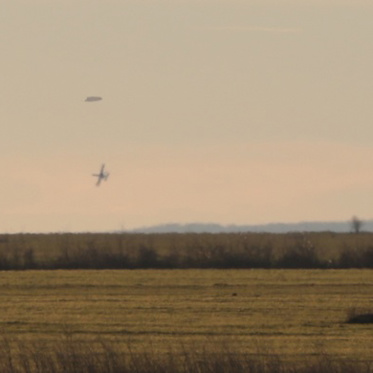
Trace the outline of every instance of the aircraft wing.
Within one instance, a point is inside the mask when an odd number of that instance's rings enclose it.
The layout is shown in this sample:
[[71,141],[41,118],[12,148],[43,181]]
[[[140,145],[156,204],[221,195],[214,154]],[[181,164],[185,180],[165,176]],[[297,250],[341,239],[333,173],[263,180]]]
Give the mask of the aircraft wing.
[[92,176],[94,176],[98,178],[96,184],[96,186],[99,186],[102,180],[107,180],[108,175],[109,174],[104,171],[105,165],[106,164],[102,164],[99,174],[92,174]]

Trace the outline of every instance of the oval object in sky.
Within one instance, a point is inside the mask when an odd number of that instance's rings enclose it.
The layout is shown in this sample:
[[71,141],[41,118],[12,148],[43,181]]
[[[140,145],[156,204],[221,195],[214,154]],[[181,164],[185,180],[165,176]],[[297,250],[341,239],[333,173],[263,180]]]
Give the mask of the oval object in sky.
[[88,96],[85,100],[85,102],[89,102],[100,101],[102,100],[102,97],[96,96]]

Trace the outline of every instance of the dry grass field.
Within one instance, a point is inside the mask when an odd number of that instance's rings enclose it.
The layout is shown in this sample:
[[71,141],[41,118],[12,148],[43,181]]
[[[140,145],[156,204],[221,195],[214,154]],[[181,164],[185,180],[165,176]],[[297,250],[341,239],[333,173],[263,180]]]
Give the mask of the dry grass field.
[[0,373],[123,373],[127,372],[148,373],[247,373],[342,373],[373,373],[373,324],[352,324],[346,322],[349,316],[373,312],[373,233],[340,234],[325,233],[253,234],[54,234],[42,235],[32,234],[0,235]]
[[0,331],[3,336],[24,341],[53,341],[67,335],[79,341],[93,341],[99,338],[129,345],[133,351],[151,350],[162,353],[172,350],[192,348],[196,350],[211,343],[228,346],[236,352],[263,353],[274,353],[290,359],[299,359],[321,353],[356,360],[373,360],[370,353],[373,349],[373,325],[353,325],[344,323],[351,309],[372,310],[373,274],[371,270],[256,270],[168,270],[14,271],[2,272],[0,278]]

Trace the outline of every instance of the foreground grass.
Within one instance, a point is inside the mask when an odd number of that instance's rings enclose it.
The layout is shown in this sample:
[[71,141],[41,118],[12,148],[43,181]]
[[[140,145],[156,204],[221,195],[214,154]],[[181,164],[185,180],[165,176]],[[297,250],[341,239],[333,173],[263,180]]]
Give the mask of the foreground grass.
[[65,335],[51,343],[32,343],[4,337],[0,341],[0,372],[5,373],[30,373],[34,372],[45,373],[159,373],[251,373],[338,373],[342,372],[357,373],[368,373],[373,372],[373,363],[340,358],[318,351],[315,355],[305,356],[297,360],[290,360],[260,348],[256,354],[238,353],[231,344],[213,343],[207,343],[199,349],[193,348],[180,348],[160,354],[151,348],[138,352],[134,352],[130,343],[125,345],[102,339],[89,343],[76,340],[70,335]]

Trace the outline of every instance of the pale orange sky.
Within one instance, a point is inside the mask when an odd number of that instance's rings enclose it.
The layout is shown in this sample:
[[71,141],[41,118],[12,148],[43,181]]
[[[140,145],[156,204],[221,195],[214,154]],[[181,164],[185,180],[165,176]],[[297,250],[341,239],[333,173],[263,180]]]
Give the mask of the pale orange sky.
[[[373,107],[370,103],[373,91],[373,52],[371,38],[373,34],[373,3],[366,1],[304,1],[143,0],[129,1],[99,0],[51,1],[5,0],[0,3],[0,39],[1,57],[0,114],[2,133],[0,140],[1,167],[0,230],[4,232],[102,231],[172,222],[214,222],[224,224],[255,224],[277,222],[349,220],[353,214],[365,219],[373,217],[370,207],[373,201],[373,174],[370,169],[373,158]],[[111,174],[109,180],[98,188],[92,175],[104,161]],[[85,103],[84,99],[91,95],[103,96],[102,102]]]

